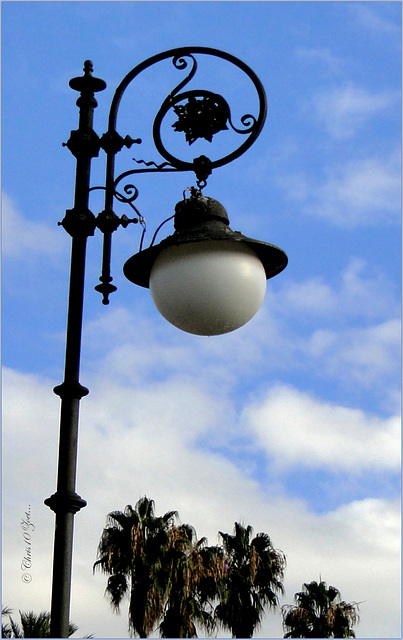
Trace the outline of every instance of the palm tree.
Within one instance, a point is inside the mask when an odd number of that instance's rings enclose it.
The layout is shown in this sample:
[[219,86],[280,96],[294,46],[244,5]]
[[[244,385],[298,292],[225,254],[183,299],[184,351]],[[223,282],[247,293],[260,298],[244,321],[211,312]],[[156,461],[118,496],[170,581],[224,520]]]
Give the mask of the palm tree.
[[[20,616],[21,626],[15,622],[11,616],[12,609],[5,607],[2,610],[2,616],[8,616],[10,622],[2,623],[2,638],[50,638],[50,613],[45,611],[36,614],[32,611],[24,612],[19,611]],[[71,622],[69,625],[69,637],[73,635],[79,628]],[[87,636],[88,639],[94,636]]]
[[355,638],[355,634],[351,627],[360,622],[358,613],[359,607],[358,603],[347,603],[341,600],[340,592],[336,588],[331,586],[327,587],[326,582],[303,583],[303,591],[296,593],[294,598],[297,605],[286,605],[282,607],[284,631],[287,631],[284,638]]
[[160,628],[160,635],[164,638],[190,638],[197,637],[196,625],[200,625],[206,632],[211,632],[216,625],[213,606],[211,602],[215,597],[217,592],[217,579],[222,577],[224,564],[223,552],[217,547],[208,547],[205,537],[198,541],[194,528],[189,525],[182,525],[171,530],[171,544],[164,561],[165,567],[167,600]]
[[223,626],[231,631],[233,637],[251,638],[255,629],[260,625],[266,606],[274,608],[278,606],[278,600],[277,593],[284,593],[283,581],[286,560],[283,552],[274,549],[270,537],[264,533],[260,533],[251,540],[253,530],[251,526],[245,527],[235,522],[234,535],[220,532],[223,542],[223,547],[226,558],[226,571],[224,579],[220,581],[218,587],[219,603],[215,610],[216,616]]
[[99,568],[105,573],[110,574],[106,588],[106,595],[109,596],[112,607],[118,612],[124,596],[129,595],[129,631],[143,638],[148,637],[161,615],[166,596],[162,570],[164,556],[170,544],[169,532],[178,514],[173,510],[160,517],[155,517],[154,501],[143,496],[136,504],[134,509],[130,504],[126,506],[124,512],[115,511],[108,514],[106,526],[103,531],[98,547],[98,558],[94,565],[94,569]]
[[3,617],[8,616],[12,613],[12,609],[11,609],[7,607],[2,607],[2,616],[1,633],[1,637],[4,638],[8,638],[12,637],[12,629],[9,623],[10,622],[3,622]]

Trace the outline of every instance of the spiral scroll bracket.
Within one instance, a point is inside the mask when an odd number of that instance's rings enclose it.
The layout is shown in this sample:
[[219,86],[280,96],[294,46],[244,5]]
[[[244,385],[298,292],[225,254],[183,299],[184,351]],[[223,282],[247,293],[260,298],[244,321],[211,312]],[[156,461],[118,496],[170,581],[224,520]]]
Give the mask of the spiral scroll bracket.
[[[122,190],[118,185],[132,175],[139,173],[175,171],[193,171],[196,175],[198,189],[204,188],[208,177],[215,168],[225,165],[242,155],[254,142],[260,133],[266,118],[267,104],[264,89],[258,77],[245,63],[230,54],[209,47],[183,47],[170,50],[149,58],[135,67],[127,74],[118,87],[113,98],[109,115],[108,133],[101,138],[103,147],[107,154],[105,212],[111,212],[114,198],[129,205],[135,212],[140,222],[144,221],[133,203],[139,192],[133,184],[126,184]],[[118,135],[116,129],[118,110],[124,93],[131,82],[141,73],[150,67],[170,58],[173,65],[179,72],[186,71],[186,77],[180,81],[163,102],[153,122],[152,134],[155,147],[164,161],[160,162],[145,160],[133,159],[140,167],[124,172],[115,179],[115,155],[119,152],[123,145],[129,148],[133,143],[140,143],[141,139],[123,138]],[[259,104],[257,116],[247,113],[239,119],[243,127],[234,125],[228,103],[223,96],[204,89],[183,90],[195,78],[198,68],[195,55],[219,58],[232,64],[246,74],[256,90]],[[174,131],[185,135],[185,139],[191,146],[198,138],[212,142],[215,135],[229,129],[243,137],[243,142],[229,154],[214,160],[201,156],[190,161],[177,157],[166,148],[162,142],[161,127],[164,119],[171,110],[178,118],[172,126]],[[98,287],[105,296],[103,303],[107,304],[107,295],[114,290],[109,273],[111,231],[107,230],[104,236],[104,276],[101,280],[103,284]]]

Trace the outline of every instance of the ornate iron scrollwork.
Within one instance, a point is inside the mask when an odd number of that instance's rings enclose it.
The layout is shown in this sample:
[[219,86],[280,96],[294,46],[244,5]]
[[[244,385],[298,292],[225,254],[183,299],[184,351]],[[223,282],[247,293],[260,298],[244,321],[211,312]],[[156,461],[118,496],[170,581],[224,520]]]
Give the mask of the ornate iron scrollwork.
[[[139,173],[177,171],[193,171],[196,175],[198,188],[203,188],[212,170],[228,163],[242,155],[253,143],[259,135],[265,121],[267,105],[264,89],[258,77],[247,65],[237,58],[220,50],[204,47],[184,47],[170,50],[147,59],[129,72],[119,85],[113,98],[109,115],[108,130],[101,139],[101,143],[107,155],[104,217],[113,219],[113,199],[129,205],[135,212],[143,226],[144,236],[144,220],[133,203],[138,195],[138,189],[130,181],[122,187],[118,186],[131,176]],[[133,158],[138,166],[115,177],[115,157],[124,145],[129,148],[133,143],[141,144],[140,138],[133,140],[130,136],[122,137],[118,134],[116,128],[118,112],[121,100],[129,84],[141,73],[148,68],[170,58],[177,71],[186,71],[187,75],[170,93],[165,99],[155,117],[152,130],[153,142],[163,161],[139,159]],[[195,55],[219,58],[235,66],[246,74],[257,92],[258,100],[258,112],[255,116],[249,113],[242,116],[240,120],[242,127],[233,125],[230,107],[224,97],[206,89],[190,89],[182,91],[195,77],[198,67]],[[177,157],[167,149],[162,142],[161,127],[163,120],[170,111],[178,117],[172,126],[175,132],[182,133],[190,146],[199,138],[212,142],[215,135],[229,129],[243,136],[243,142],[229,154],[214,160],[202,155],[190,161]],[[104,232],[104,248],[103,271],[100,279],[103,284],[97,287],[104,295],[104,304],[108,303],[108,293],[114,290],[109,271],[112,229]]]
[[[168,58],[172,58],[172,64],[179,71],[188,71],[187,75],[171,92],[163,102],[155,118],[153,126],[153,139],[156,149],[167,162],[157,162],[150,160],[133,159],[136,163],[144,165],[144,168],[136,168],[123,174],[111,182],[115,185],[128,175],[152,171],[194,171],[200,164],[197,157],[191,163],[172,154],[162,142],[161,125],[168,112],[172,110],[178,118],[172,126],[176,132],[184,132],[186,141],[191,145],[198,139],[204,139],[210,142],[217,133],[230,129],[237,133],[248,137],[235,150],[223,157],[210,161],[210,173],[215,168],[232,161],[244,153],[253,143],[260,133],[266,117],[267,104],[264,89],[258,77],[247,65],[230,54],[214,49],[203,47],[186,47],[168,51],[151,58],[132,70],[121,83],[116,92],[111,108],[109,122],[110,132],[115,130],[118,110],[122,96],[130,83],[145,69]],[[234,125],[228,103],[223,96],[205,89],[194,89],[181,92],[194,78],[198,69],[197,54],[221,58],[236,66],[249,77],[257,93],[259,106],[257,115],[245,114],[240,119],[243,128]]]

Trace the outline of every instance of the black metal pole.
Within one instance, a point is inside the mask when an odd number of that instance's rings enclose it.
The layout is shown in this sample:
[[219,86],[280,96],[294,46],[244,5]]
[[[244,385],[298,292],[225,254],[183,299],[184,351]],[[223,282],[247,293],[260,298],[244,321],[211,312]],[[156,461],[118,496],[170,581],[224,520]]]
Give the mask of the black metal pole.
[[102,90],[107,86],[103,81],[92,76],[92,62],[86,61],[84,67],[84,76],[70,80],[70,87],[80,92],[80,96],[76,103],[80,107],[79,129],[72,132],[69,140],[66,144],[77,160],[74,208],[67,211],[62,225],[72,238],[69,302],[67,324],[65,368],[64,382],[53,390],[61,399],[61,405],[57,491],[44,502],[55,512],[55,524],[50,637],[56,638],[67,638],[69,634],[69,618],[72,562],[74,515],[87,504],[75,491],[76,479],[77,448],[80,398],[88,394],[88,390],[79,383],[84,290],[86,247],[87,237],[94,234],[95,226],[95,218],[88,208],[89,196],[91,159],[98,155],[100,146],[98,137],[92,129],[94,108],[98,106],[93,93]]
[[[101,285],[94,287],[104,295],[103,303],[108,304],[108,294],[115,290],[109,269],[112,232],[121,224],[125,226],[130,220],[126,219],[125,225],[112,211],[112,203],[117,183],[128,175],[152,171],[195,171],[198,180],[204,181],[213,168],[224,165],[238,157],[249,148],[261,131],[266,115],[266,97],[260,81],[251,69],[230,54],[204,47],[186,47],[171,50],[150,58],[134,68],[123,80],[115,92],[110,111],[108,132],[100,140],[93,129],[93,111],[97,104],[93,94],[106,88],[106,82],[92,76],[92,61],[84,62],[84,76],[70,80],[70,87],[80,93],[77,103],[80,110],[78,130],[72,131],[66,146],[77,159],[74,208],[67,211],[61,224],[72,237],[70,281],[64,382],[53,390],[61,399],[61,406],[57,490],[45,503],[55,512],[55,526],[50,636],[54,638],[68,638],[73,542],[74,515],[87,503],[75,492],[80,399],[89,392],[79,381],[87,236],[93,235],[96,225],[104,234],[104,253]],[[219,57],[235,65],[247,74],[258,92],[259,114],[257,118],[247,114],[240,119],[245,129],[238,130],[228,121],[233,130],[248,137],[241,146],[232,153],[213,162],[202,156],[191,163],[174,157],[163,146],[160,133],[161,123],[168,110],[185,98],[211,99],[211,92],[190,91],[178,93],[193,77],[197,68],[195,53]],[[153,138],[157,150],[168,161],[159,165],[154,162],[135,161],[148,167],[126,172],[114,180],[114,156],[124,145],[129,148],[134,143],[140,143],[141,139],[121,138],[115,129],[117,113],[122,96],[128,85],[138,74],[152,65],[170,57],[177,70],[188,69],[189,73],[163,103],[154,121]],[[101,147],[107,152],[105,210],[96,219],[88,208],[89,199],[91,159],[97,156]],[[212,123],[196,136],[212,140],[210,134],[228,127],[218,127],[213,117]],[[130,205],[137,196],[137,188],[127,184],[125,191],[128,196],[119,198]],[[224,98],[215,94],[214,106],[219,107],[230,114],[229,108]],[[194,124],[187,121],[186,131],[190,132]]]

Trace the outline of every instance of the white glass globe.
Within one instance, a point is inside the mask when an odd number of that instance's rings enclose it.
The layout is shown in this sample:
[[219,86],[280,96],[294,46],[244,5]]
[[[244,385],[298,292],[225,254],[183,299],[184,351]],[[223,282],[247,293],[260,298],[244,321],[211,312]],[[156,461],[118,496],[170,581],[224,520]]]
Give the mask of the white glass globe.
[[164,248],[158,256],[152,268],[150,278],[150,290],[152,298],[158,310],[164,318],[179,329],[193,334],[210,336],[224,334],[237,329],[246,323],[256,314],[264,299],[266,288],[266,275],[263,265],[253,250],[244,243],[231,240],[206,240],[206,241],[174,245]]

